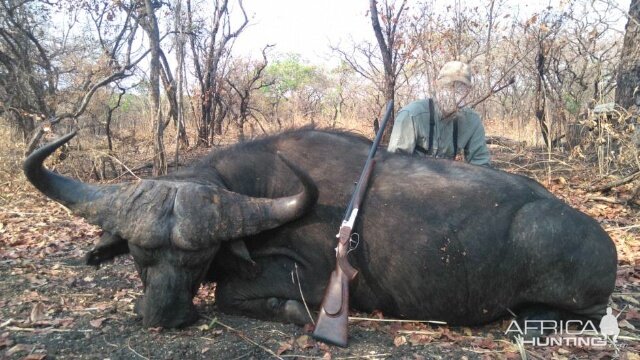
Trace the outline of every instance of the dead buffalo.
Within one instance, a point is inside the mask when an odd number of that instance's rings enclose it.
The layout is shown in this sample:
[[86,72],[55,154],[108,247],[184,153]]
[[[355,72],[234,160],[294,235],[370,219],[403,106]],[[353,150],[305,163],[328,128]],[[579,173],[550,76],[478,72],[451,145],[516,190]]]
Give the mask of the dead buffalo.
[[[28,180],[42,192],[104,230],[103,238],[88,255],[88,262],[95,264],[130,251],[145,288],[138,307],[144,326],[180,327],[190,324],[197,318],[192,299],[202,281],[217,281],[216,304],[221,311],[302,324],[309,322],[294,275],[299,276],[302,292],[311,309],[318,309],[329,275],[335,265],[335,233],[372,142],[352,134],[304,129],[285,133],[215,151],[192,166],[171,175],[114,185],[90,185],[44,170],[42,160],[74,136],[70,134],[34,152],[23,164]],[[596,221],[562,202],[533,180],[493,169],[443,160],[421,159],[379,151],[370,187],[355,228],[361,242],[349,257],[360,275],[351,283],[351,307],[364,311],[380,310],[389,316],[446,321],[450,324],[470,325],[490,322],[513,311],[539,317],[597,317],[603,315],[615,282],[617,258],[614,244]]]

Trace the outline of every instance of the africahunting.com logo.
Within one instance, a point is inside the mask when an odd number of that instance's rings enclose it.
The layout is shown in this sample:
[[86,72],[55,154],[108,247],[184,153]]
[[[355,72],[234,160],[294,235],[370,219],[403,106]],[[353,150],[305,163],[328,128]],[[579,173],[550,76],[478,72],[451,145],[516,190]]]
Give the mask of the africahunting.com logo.
[[[612,314],[612,309],[608,307],[597,328],[591,320],[569,320],[565,321],[547,320],[525,320],[522,326],[516,320],[512,320],[509,326],[505,332],[506,335],[519,338],[523,345],[540,346],[552,346],[605,347],[609,341],[615,346],[620,332],[617,317]],[[532,334],[544,334],[544,336],[537,336],[531,337]]]

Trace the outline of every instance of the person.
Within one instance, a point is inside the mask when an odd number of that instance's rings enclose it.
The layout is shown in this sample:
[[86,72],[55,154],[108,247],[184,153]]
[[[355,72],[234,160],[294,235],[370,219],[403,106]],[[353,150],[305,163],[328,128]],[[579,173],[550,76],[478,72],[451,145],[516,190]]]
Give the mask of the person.
[[484,127],[478,113],[465,105],[472,87],[470,65],[459,61],[450,61],[443,66],[438,75],[437,84],[436,101],[430,98],[414,101],[407,105],[398,112],[392,131],[387,151],[393,152],[461,160],[462,156],[467,163],[488,166],[490,162],[490,155],[486,144]]
[[611,335],[613,343],[616,343],[620,331],[617,319],[617,317],[612,314],[612,307],[607,307],[606,311],[606,315],[604,315],[600,322],[599,326],[601,331],[601,334],[607,338]]

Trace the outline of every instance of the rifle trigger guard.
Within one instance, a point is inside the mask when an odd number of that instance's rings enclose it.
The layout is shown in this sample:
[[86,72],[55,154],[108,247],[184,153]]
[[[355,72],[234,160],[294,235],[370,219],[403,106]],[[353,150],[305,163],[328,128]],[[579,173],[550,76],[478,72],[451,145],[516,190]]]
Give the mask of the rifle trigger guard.
[[358,233],[353,233],[349,239],[349,247],[347,253],[347,254],[354,250],[359,246],[360,238]]

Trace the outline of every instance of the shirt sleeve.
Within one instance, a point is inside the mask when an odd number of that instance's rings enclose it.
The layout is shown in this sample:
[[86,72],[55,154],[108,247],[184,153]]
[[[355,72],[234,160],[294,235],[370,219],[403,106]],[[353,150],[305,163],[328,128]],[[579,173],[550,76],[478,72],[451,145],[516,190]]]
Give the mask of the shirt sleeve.
[[490,154],[488,148],[486,144],[485,133],[484,128],[479,118],[479,116],[474,114],[477,118],[477,125],[475,129],[472,134],[467,147],[465,147],[465,158],[468,162],[472,164],[477,165],[489,166],[490,160]]
[[413,122],[413,118],[409,111],[404,110],[399,112],[396,117],[390,138],[389,144],[387,150],[390,152],[398,152],[402,153],[413,154],[416,146],[416,139],[415,128]]

